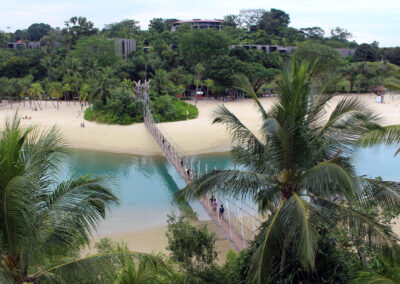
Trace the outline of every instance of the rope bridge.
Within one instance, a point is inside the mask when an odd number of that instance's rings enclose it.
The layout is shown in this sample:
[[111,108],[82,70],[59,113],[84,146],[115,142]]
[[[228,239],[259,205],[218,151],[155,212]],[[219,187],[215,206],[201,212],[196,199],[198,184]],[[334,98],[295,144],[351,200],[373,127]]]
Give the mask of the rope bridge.
[[[209,197],[206,196],[199,200],[205,209],[211,219],[224,235],[231,243],[235,250],[238,251],[248,246],[247,240],[253,239],[256,231],[262,221],[257,214],[257,210],[251,206],[241,201],[233,200],[229,198],[219,196],[215,196],[220,203],[224,204],[225,208],[224,214],[220,216],[218,209],[214,207]],[[198,161],[197,165],[193,158],[188,156],[184,152],[162,133],[152,115],[150,107],[149,86],[149,81],[135,82],[136,99],[143,103],[143,114],[145,126],[152,136],[162,151],[167,160],[172,164],[184,181],[188,184],[199,177],[203,172],[208,173],[208,168],[207,164],[203,165]]]

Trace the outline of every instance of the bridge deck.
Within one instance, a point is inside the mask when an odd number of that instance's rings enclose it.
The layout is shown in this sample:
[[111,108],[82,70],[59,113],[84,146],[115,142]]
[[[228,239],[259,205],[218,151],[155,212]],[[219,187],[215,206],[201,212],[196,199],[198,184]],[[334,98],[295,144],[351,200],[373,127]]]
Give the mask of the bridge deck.
[[[190,167],[186,158],[179,152],[175,148],[160,131],[160,130],[154,122],[147,105],[144,109],[144,121],[146,127],[161,149],[163,153],[168,160],[174,167],[185,182],[188,184],[196,178],[196,175]],[[230,225],[228,220],[224,217],[220,218],[218,211],[212,210],[207,195],[199,201],[203,206],[210,218],[221,231],[224,235],[231,243],[234,249],[237,251],[241,250],[247,246],[247,242],[244,240],[243,235]],[[145,100],[145,104],[147,104],[149,100]]]

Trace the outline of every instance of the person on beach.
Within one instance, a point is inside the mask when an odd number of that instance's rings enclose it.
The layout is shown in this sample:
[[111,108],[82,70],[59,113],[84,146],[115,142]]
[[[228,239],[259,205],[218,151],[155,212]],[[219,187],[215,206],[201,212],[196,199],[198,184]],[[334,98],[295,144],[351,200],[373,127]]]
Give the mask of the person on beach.
[[225,210],[223,206],[223,205],[222,203],[219,209],[219,217],[222,218],[223,218],[224,210]]

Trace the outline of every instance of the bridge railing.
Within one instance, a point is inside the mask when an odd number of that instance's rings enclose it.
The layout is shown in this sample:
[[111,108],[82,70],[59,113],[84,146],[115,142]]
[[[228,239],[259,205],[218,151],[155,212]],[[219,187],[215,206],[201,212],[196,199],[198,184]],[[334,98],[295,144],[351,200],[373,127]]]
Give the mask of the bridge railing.
[[[225,209],[224,214],[219,214],[219,207],[215,208],[210,200],[210,196],[206,196],[200,200],[210,217],[236,249],[239,250],[248,246],[248,240],[254,239],[254,236],[263,218],[258,214],[258,210],[242,201],[220,196],[213,195],[218,201],[219,205],[223,204]],[[159,146],[166,157],[186,183],[189,183],[201,176],[203,174],[208,172],[208,164],[201,165],[200,161],[195,162],[194,158],[187,155],[174,143],[164,135],[158,126],[151,112],[149,94],[148,92],[149,86],[147,81],[143,84],[136,85],[136,98],[143,103],[143,110],[144,124]]]

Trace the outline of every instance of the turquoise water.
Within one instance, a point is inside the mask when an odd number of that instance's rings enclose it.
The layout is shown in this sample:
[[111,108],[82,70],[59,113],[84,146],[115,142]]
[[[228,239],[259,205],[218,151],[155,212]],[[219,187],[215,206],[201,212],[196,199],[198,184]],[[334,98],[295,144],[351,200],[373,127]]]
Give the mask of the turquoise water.
[[[171,165],[162,157],[140,156],[99,152],[86,150],[73,150],[70,155],[66,157],[62,165],[61,179],[75,174],[80,175],[84,174],[107,175],[113,183],[121,200],[121,205],[113,211],[110,217],[101,224],[99,231],[101,235],[106,234],[126,232],[140,230],[166,224],[167,214],[173,210],[177,211],[177,207],[172,201],[172,194],[185,185],[185,184]],[[392,157],[397,148],[391,147],[378,146],[370,149],[363,149],[358,152],[355,162],[358,174],[373,177],[379,176],[388,180],[400,181],[400,157]],[[205,164],[208,163],[208,169],[219,168],[233,168],[234,166],[228,154],[200,155],[193,159],[193,163],[196,168],[200,166],[201,170],[205,171]],[[200,219],[207,219],[206,214],[196,201],[192,206],[200,215]]]

